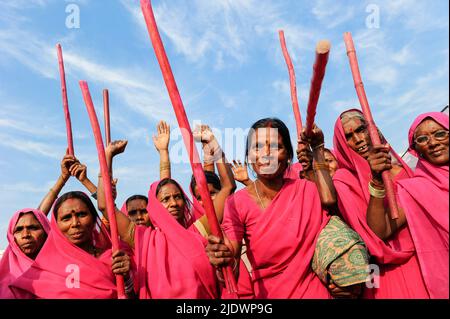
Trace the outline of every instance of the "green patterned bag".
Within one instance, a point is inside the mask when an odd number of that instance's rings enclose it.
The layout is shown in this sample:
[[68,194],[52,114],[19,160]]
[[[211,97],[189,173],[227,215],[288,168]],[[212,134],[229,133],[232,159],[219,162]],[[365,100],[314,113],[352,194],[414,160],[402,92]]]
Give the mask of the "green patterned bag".
[[337,216],[332,216],[326,227],[320,233],[316,246],[312,262],[312,268],[321,280],[327,285],[329,284],[329,277],[338,286],[343,287],[366,282],[369,272],[368,262],[369,258],[366,246],[361,237]]

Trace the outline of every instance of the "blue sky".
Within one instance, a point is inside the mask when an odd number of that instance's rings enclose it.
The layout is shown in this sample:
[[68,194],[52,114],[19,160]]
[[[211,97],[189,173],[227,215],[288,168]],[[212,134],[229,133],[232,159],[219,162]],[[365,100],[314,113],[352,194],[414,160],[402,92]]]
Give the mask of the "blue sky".
[[[317,123],[325,132],[327,145],[331,147],[334,122],[341,111],[359,105],[353,84],[343,41],[344,31],[352,32],[367,93],[376,123],[398,151],[405,150],[407,131],[414,117],[422,112],[441,109],[448,104],[448,75],[449,43],[448,2],[439,0],[303,1],[232,0],[153,0],[157,21],[190,121],[201,121],[221,131],[223,139],[225,130],[246,130],[257,118],[277,116],[287,123],[292,134],[295,130],[291,106],[288,75],[278,40],[278,30],[283,29],[296,71],[300,109],[304,120],[316,42],[321,39],[328,39],[333,43],[317,112]],[[176,127],[176,122],[153,50],[145,27],[138,0],[101,1],[97,0],[64,1],[60,0],[0,0],[0,203],[0,249],[6,247],[6,230],[9,219],[16,210],[26,207],[36,207],[59,175],[59,163],[67,147],[55,43],[61,43],[64,51],[68,92],[76,155],[88,168],[89,177],[95,182],[99,166],[91,128],[78,83],[81,78],[88,81],[99,118],[102,118],[102,88],[110,89],[112,132],[113,139],[129,139],[127,152],[116,159],[114,174],[119,179],[117,203],[121,204],[129,195],[146,192],[159,173],[159,160],[151,139],[157,120],[164,119]],[[233,143],[228,139],[225,150],[229,158],[243,158],[243,139],[238,136]],[[180,162],[173,165],[173,176],[186,186],[190,178],[190,165]],[[80,14],[80,28],[66,28],[67,6],[75,3]],[[171,155],[175,158],[182,148],[179,135],[173,133]],[[379,26],[370,28],[366,21],[374,11],[379,10]],[[63,191],[80,189],[79,182],[70,180]]]

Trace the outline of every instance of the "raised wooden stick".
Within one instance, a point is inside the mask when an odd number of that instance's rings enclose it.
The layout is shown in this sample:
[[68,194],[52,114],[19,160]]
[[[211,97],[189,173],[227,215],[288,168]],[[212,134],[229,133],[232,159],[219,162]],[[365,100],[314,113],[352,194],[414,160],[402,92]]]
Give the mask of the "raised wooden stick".
[[110,123],[110,119],[109,100],[109,93],[107,89],[103,89],[103,96],[104,116],[105,134],[106,146],[105,144],[106,148],[111,142]]
[[57,50],[60,75],[61,86],[62,94],[63,106],[65,117],[67,136],[69,155],[74,155],[74,151],[72,133],[70,114],[68,104],[67,92],[65,76],[65,72],[63,58],[61,45],[58,43],[56,46]]
[[[150,0],[141,0],[141,7],[153,47],[162,72],[163,77],[168,91],[177,120],[181,130],[184,142],[188,152],[191,165],[194,176],[197,183],[198,189],[203,202],[209,226],[213,235],[223,239],[223,235],[218,222],[207,185],[205,176],[197,150],[195,147],[194,140],[190,126],[177,86],[174,76],[161,39],[159,33],[153,12]],[[230,293],[234,293],[238,290],[231,266],[226,266],[224,270],[224,277],[227,288]]]
[[297,94],[296,79],[295,73],[294,69],[293,64],[286,46],[286,44],[283,30],[279,30],[279,35],[282,51],[286,62],[289,74],[290,81],[291,97],[293,110],[296,123],[297,135],[298,142],[301,140],[302,123]]
[[322,82],[325,74],[326,66],[328,61],[329,53],[331,45],[328,40],[322,40],[317,43],[316,49],[316,55],[315,62],[313,68],[313,75],[311,81],[311,85],[307,109],[306,127],[305,134],[308,136],[310,136],[312,132],[317,106],[321,90]]
[[[80,86],[89,116],[96,144],[102,177],[102,181],[104,186],[106,202],[106,206],[111,234],[112,248],[113,252],[119,250],[119,239],[115,214],[115,207],[112,192],[111,178],[109,172],[106,160],[104,144],[103,143],[102,136],[98,120],[89,90],[88,85],[86,81],[79,81]],[[115,275],[119,300],[120,299],[126,299],[123,275]]]
[[[350,65],[355,87],[362,110],[367,123],[370,137],[373,145],[377,144],[381,144],[381,140],[379,136],[378,131],[373,119],[362,80],[359,68],[355,49],[351,34],[349,31],[344,34],[344,40]],[[383,181],[385,186],[392,219],[398,219],[398,207],[395,198],[394,187],[388,171],[384,171],[382,174]]]

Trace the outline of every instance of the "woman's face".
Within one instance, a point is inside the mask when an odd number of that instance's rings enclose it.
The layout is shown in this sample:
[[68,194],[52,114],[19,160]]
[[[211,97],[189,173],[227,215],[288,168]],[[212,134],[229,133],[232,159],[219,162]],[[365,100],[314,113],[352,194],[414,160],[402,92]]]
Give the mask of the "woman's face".
[[329,168],[329,172],[331,177],[333,177],[335,173],[338,168],[338,163],[333,154],[327,151],[324,152],[325,162],[328,164]]
[[83,201],[77,198],[70,198],[62,203],[57,212],[57,224],[60,230],[69,241],[75,245],[80,247],[84,245],[92,243],[92,235],[95,225],[95,219],[88,207]]
[[[218,192],[219,194],[219,190],[214,187],[213,184],[209,183],[207,184],[211,199],[213,202],[216,196]],[[196,185],[193,191],[195,197],[202,206],[203,206],[203,203],[200,194],[198,190],[198,186]]]
[[181,191],[176,185],[172,184],[167,184],[162,186],[158,194],[157,193],[157,198],[159,201],[169,212],[177,221],[181,223],[184,217],[184,213],[186,205],[186,203],[183,198]]
[[21,251],[27,256],[32,259],[35,259],[45,242],[47,235],[42,226],[33,213],[24,213],[19,219],[15,225],[13,233],[16,244],[20,247]]
[[278,130],[273,128],[258,128],[252,135],[249,148],[249,163],[251,163],[253,169],[259,177],[263,177],[267,179],[272,179],[283,175],[288,165],[288,152],[283,142],[282,135],[278,133]]
[[149,227],[151,225],[147,209],[147,202],[143,199],[136,199],[129,201],[127,205],[127,209],[129,217],[131,220],[133,222],[137,225],[141,225]]
[[414,135],[415,150],[426,160],[432,164],[440,166],[449,164],[449,139],[448,130],[443,127],[432,119],[425,119],[416,129]]
[[342,123],[347,144],[350,148],[361,156],[365,159],[367,159],[369,155],[369,152],[372,146],[370,137],[368,132],[366,123],[359,118],[353,117],[354,118],[346,119],[342,120]]

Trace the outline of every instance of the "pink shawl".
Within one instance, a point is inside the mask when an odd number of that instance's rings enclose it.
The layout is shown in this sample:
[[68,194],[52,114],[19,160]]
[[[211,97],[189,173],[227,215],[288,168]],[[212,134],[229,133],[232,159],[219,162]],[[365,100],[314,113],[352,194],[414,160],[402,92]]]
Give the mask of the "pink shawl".
[[[372,257],[380,267],[379,287],[371,292],[367,291],[366,297],[387,298],[428,298],[424,287],[417,261],[411,236],[407,227],[402,228],[386,242],[382,240],[371,230],[366,221],[366,213],[370,196],[368,189],[368,184],[371,178],[370,167],[366,160],[350,148],[347,144],[342,124],[339,116],[335,124],[334,137],[334,150],[339,166],[333,178],[338,197],[338,203],[339,211],[344,219],[364,240]],[[411,177],[413,173],[403,160],[392,150],[391,152],[404,169],[395,179]],[[354,109],[349,111],[361,111]]]
[[288,178],[294,179],[298,179],[300,178],[299,175],[302,170],[302,164],[297,162],[289,166],[285,173],[285,177]]
[[[235,222],[242,223],[244,227],[253,227],[253,232],[250,238],[244,233],[247,244],[247,255],[253,269],[252,280],[255,297],[259,299],[272,298],[272,299],[295,298],[312,299],[310,298],[326,299],[330,298],[329,292],[312,270],[311,263],[319,233],[329,220],[322,208],[318,192],[315,184],[305,180],[287,178],[282,188],[265,211],[261,211],[259,207],[250,196],[246,189],[237,192],[228,198],[225,210],[225,214],[240,216],[240,220],[231,222],[231,228]],[[247,225],[244,219],[250,214],[257,214],[256,225]],[[228,229],[231,236],[234,230]]]
[[[403,180],[398,182],[399,190],[398,194],[400,205],[404,209],[415,247],[426,286],[431,298],[449,298],[449,180],[449,166],[436,166],[430,163],[420,156],[413,178]],[[417,157],[416,151],[412,148],[414,132],[419,124],[426,118],[431,118],[448,130],[449,126],[449,116],[439,112],[421,114],[410,127],[408,139],[410,144],[410,152]]]
[[35,209],[27,208],[19,211],[14,214],[10,221],[8,229],[7,238],[9,244],[0,261],[0,299],[13,299],[14,295],[8,285],[20,276],[31,266],[34,261],[25,255],[15,241],[14,236],[14,229],[22,213],[32,212],[47,234],[50,232],[50,224],[45,214]]
[[174,219],[156,198],[156,189],[159,182],[155,182],[151,186],[148,195],[149,202],[147,210],[156,229],[136,226],[135,235],[135,253],[139,279],[139,298],[144,299],[148,298],[159,299],[212,299],[217,298],[218,294],[215,272],[205,252],[205,239],[197,232],[193,231],[192,227],[186,229]]
[[46,242],[34,263],[29,269],[11,285],[16,296],[31,298],[58,299],[104,299],[117,298],[115,279],[111,269],[112,260],[111,243],[106,231],[99,218],[97,218],[97,227],[94,231],[94,244],[97,248],[106,249],[100,257],[96,258],[68,241],[59,229],[54,214],[51,220],[51,231]]

